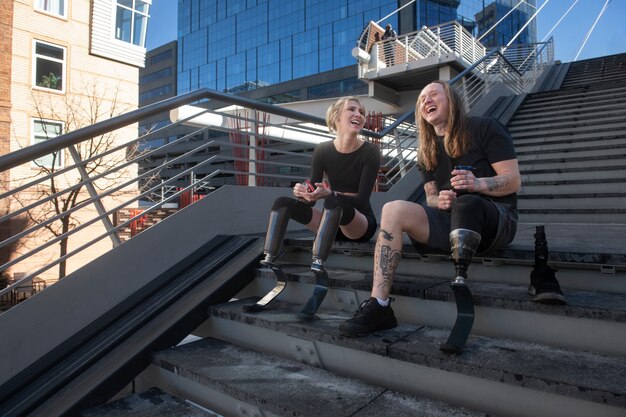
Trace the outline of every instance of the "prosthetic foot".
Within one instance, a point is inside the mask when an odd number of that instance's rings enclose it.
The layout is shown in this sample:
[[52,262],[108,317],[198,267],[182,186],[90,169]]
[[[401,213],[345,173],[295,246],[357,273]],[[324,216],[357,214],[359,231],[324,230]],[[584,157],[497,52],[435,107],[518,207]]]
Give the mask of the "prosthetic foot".
[[260,300],[253,304],[248,304],[243,306],[244,310],[251,312],[256,312],[260,311],[283,291],[287,283],[287,277],[283,270],[274,263],[279,252],[287,227],[289,219],[288,211],[288,207],[281,207],[280,209],[271,211],[265,240],[264,251],[264,258],[261,262],[261,266],[271,268],[277,280],[275,287]]
[[335,239],[342,213],[342,208],[339,207],[331,209],[324,209],[316,238],[313,244],[312,253],[313,258],[311,268],[316,277],[316,284],[313,293],[298,314],[298,319],[302,321],[310,321],[314,319],[316,312],[323,301],[326,295],[328,287],[328,275],[326,270],[323,265],[329,254]]
[[452,251],[451,255],[455,266],[456,277],[450,285],[454,295],[457,309],[457,317],[453,328],[446,343],[441,344],[439,348],[442,352],[460,354],[463,350],[472,328],[474,320],[474,307],[472,295],[464,280],[467,278],[467,269],[480,242],[481,238],[480,234],[471,230],[465,229],[455,229],[450,234],[450,240]]

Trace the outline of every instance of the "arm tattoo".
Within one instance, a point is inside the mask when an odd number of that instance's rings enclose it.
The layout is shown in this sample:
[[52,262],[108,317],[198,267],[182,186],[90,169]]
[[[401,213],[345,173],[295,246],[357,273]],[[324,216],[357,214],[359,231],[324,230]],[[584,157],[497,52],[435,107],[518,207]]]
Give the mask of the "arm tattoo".
[[509,184],[509,178],[505,176],[497,176],[495,177],[485,178],[487,185],[488,191],[492,192],[501,189],[505,187]]
[[382,245],[379,250],[381,251],[375,255],[378,260],[378,266],[380,267],[382,276],[382,281],[376,286],[383,288],[390,288],[392,283],[393,275],[396,269],[400,259],[401,255],[400,251],[392,249],[391,247],[386,245]]

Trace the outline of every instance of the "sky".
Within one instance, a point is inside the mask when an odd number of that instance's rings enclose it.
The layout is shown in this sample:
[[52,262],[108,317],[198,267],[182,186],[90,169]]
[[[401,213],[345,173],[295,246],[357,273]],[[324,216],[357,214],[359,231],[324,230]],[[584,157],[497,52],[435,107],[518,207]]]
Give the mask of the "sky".
[[[624,21],[626,17],[626,0],[610,0],[605,11],[588,37],[588,33],[605,4],[606,0],[552,0],[537,0],[537,6],[541,9],[537,17],[538,41],[542,40],[552,29],[551,35],[554,39],[555,59],[564,62],[569,62],[626,52],[626,25]],[[146,46],[148,50],[160,46],[177,38],[177,16],[178,0],[154,0],[150,9],[150,18],[147,35]],[[554,26],[575,2],[575,5],[553,31]]]

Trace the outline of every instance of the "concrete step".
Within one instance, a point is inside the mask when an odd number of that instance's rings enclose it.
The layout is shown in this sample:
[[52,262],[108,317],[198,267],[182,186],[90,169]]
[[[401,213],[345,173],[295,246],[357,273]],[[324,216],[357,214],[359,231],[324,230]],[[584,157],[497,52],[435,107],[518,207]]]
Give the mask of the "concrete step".
[[623,113],[626,108],[626,93],[624,98],[609,100],[600,99],[598,103],[591,104],[587,101],[568,105],[559,105],[551,108],[531,109],[524,111],[520,109],[511,120],[508,125],[513,126],[520,124],[532,123],[538,120],[578,116],[585,116],[591,114],[598,115],[604,115],[619,112]]
[[522,194],[518,196],[518,208],[521,209],[577,209],[592,214],[595,212],[600,213],[607,210],[614,213],[626,213],[626,193],[602,194],[603,193],[589,194],[571,194],[566,191],[561,191],[559,186],[549,196],[542,194]]
[[296,339],[293,345],[285,348],[300,348],[301,355],[284,355],[267,353],[213,338],[206,338],[185,345],[160,352],[153,356],[151,369],[139,378],[140,384],[181,385],[191,388],[185,395],[205,407],[227,416],[237,416],[361,417],[385,416],[391,409],[396,416],[480,416],[484,414],[423,397],[396,391],[353,376],[344,376],[325,368],[309,354],[309,341],[303,340],[301,346]]
[[538,134],[531,136],[527,136],[523,138],[518,138],[514,137],[514,144],[517,151],[518,147],[522,151],[526,150],[525,148],[547,144],[564,144],[582,142],[594,142],[604,140],[620,139],[626,136],[626,132],[621,129],[613,129],[615,130],[588,131],[585,133],[568,133],[561,135],[547,136],[543,136],[541,131],[536,133]]
[[[589,350],[611,354],[626,355],[626,347],[616,346],[603,336],[602,340],[585,338],[580,319],[590,320],[587,324],[610,330],[611,338],[617,337],[626,340],[626,308],[622,303],[624,295],[597,291],[577,290],[563,287],[568,302],[567,306],[548,306],[534,302],[527,292],[531,267],[525,267],[525,282],[521,285],[503,282],[497,276],[498,266],[494,267],[497,281],[485,281],[484,269],[476,269],[473,264],[469,269],[469,284],[477,311],[474,333],[564,347],[576,350]],[[391,293],[395,299],[394,310],[399,320],[439,327],[450,327],[454,320],[454,300],[449,284],[453,271],[452,262],[443,262],[448,272],[446,277],[426,276],[419,267],[409,274],[395,274]],[[322,306],[324,310],[341,310],[352,313],[357,309],[358,301],[369,297],[372,283],[371,273],[340,269],[329,269],[329,293]],[[304,304],[315,280],[308,267],[290,265],[283,268],[289,278],[288,291],[280,296],[282,300]],[[275,282],[273,275],[269,272],[259,275],[258,279],[267,279],[265,283],[268,292]],[[539,316],[543,325],[543,334],[537,334],[533,329]],[[239,297],[254,296],[254,292],[243,291]],[[253,291],[261,290],[257,283]],[[514,328],[509,327],[511,322],[517,323]]]
[[144,392],[133,394],[111,402],[80,411],[80,417],[155,417],[159,416],[168,417],[216,417],[217,415],[201,408],[193,405],[181,399],[164,392],[157,388],[150,388]]
[[[604,292],[625,295],[626,291],[626,248],[620,243],[626,230],[626,221],[620,225],[613,224],[585,223],[548,223],[549,219],[544,217],[531,224],[522,211],[514,241],[504,248],[481,257],[475,256],[471,265],[471,282],[506,284],[520,288],[519,294],[525,294],[534,261],[534,240],[535,226],[540,223],[545,229],[549,247],[549,265],[558,270],[558,277],[563,289],[590,292]],[[336,242],[326,263],[327,268],[339,271],[351,270],[354,278],[363,273],[369,277],[360,289],[367,292],[371,289],[371,273],[373,265],[374,242],[352,244]],[[422,277],[435,278],[445,282],[449,281],[453,274],[453,267],[447,254],[419,255],[405,235],[401,260],[396,271],[397,276],[409,276],[418,274]],[[281,261],[288,265],[310,265],[312,239],[287,240],[288,249]],[[268,287],[246,295],[250,296],[260,293],[266,293],[273,287],[273,282]],[[336,300],[329,296],[326,302],[336,302],[335,307],[341,308],[341,297]],[[300,301],[305,301],[310,291]],[[264,277],[272,280],[274,275]]]
[[586,139],[566,140],[546,140],[541,144],[536,143],[530,144],[516,145],[516,151],[517,155],[540,153],[580,150],[609,149],[621,149],[626,147],[626,134],[625,136],[608,138],[604,137],[593,140]]
[[[523,181],[521,189],[518,194],[519,198],[524,198],[531,195],[535,198],[553,198],[556,193],[573,197],[580,195],[601,195],[605,196],[612,195],[617,195],[626,196],[626,177],[619,180],[613,178],[611,182],[598,180],[564,180],[557,177],[547,181],[532,181],[534,180]],[[611,197],[602,197],[610,199]]]
[[[210,337],[249,347],[251,337],[255,340],[255,349],[292,360],[299,360],[345,376],[359,379],[412,395],[424,395],[434,400],[456,404],[488,414],[526,416],[548,415],[553,416],[622,416],[626,408],[626,383],[622,376],[626,371],[626,364],[622,356],[572,351],[556,347],[476,334],[471,335],[464,353],[457,357],[439,352],[438,345],[448,337],[449,329],[401,320],[397,328],[358,339],[346,338],[338,332],[338,323],[352,316],[350,312],[330,309],[318,312],[319,319],[307,324],[300,323],[294,318],[301,305],[279,301],[260,313],[245,313],[241,305],[251,301],[247,299],[210,307],[210,319],[195,332],[202,337]],[[212,353],[207,351],[190,359],[183,359],[164,365],[170,369],[185,369],[184,362],[194,363],[201,370],[211,369]],[[270,377],[276,365],[271,362],[263,369]],[[542,333],[540,322],[536,322],[535,332]],[[271,384],[274,378],[267,378]]]
[[538,121],[534,124],[530,124],[511,126],[509,128],[510,133],[515,137],[519,133],[545,131],[549,132],[560,131],[565,128],[565,132],[571,132],[575,129],[577,131],[581,128],[588,127],[590,126],[596,128],[599,126],[607,127],[608,126],[613,126],[623,128],[624,126],[623,122],[624,118],[624,114],[616,114],[614,115],[591,118],[578,118],[564,119],[556,118],[549,120]]
[[553,152],[538,154],[522,154],[518,156],[518,160],[521,164],[543,162],[553,162],[560,161],[564,162],[569,161],[587,160],[589,159],[597,161],[607,159],[623,159],[624,155],[623,148],[612,148],[610,149],[576,150],[571,151],[565,150],[558,152]]
[[611,225],[617,223],[621,224],[626,223],[626,214],[612,210],[603,210],[591,213],[588,211],[565,209],[561,210],[539,209],[529,209],[527,210],[520,210],[520,218],[527,222],[548,222],[557,223],[561,222],[568,223],[579,223],[583,224],[592,221],[596,224],[601,225]]
[[568,73],[563,82],[560,88],[568,88],[583,85],[587,85],[597,83],[605,84],[611,82],[623,82],[624,78],[624,70],[616,69],[611,71],[596,71],[584,73]]
[[593,134],[600,138],[606,135],[612,136],[616,134],[616,131],[624,130],[626,126],[626,122],[615,122],[608,125],[592,125],[576,127],[576,130],[571,130],[566,127],[522,132],[518,132],[512,133],[514,140],[535,139],[540,136],[547,138],[551,137],[560,138],[569,136],[573,139],[579,138],[583,135]]
[[585,110],[577,107],[566,109],[560,107],[552,109],[545,109],[541,111],[536,111],[532,113],[527,113],[510,121],[508,127],[524,127],[534,123],[543,123],[551,121],[585,121],[590,119],[608,117],[614,117],[621,114],[623,115],[626,110],[626,99],[622,102],[601,108],[595,106],[588,106]]
[[546,98],[537,98],[533,95],[525,100],[514,117],[525,117],[534,112],[542,114],[544,112],[551,112],[561,110],[572,110],[580,108],[580,106],[585,106],[589,109],[610,103],[621,105],[626,98],[626,91],[613,91],[609,90],[585,94],[581,93],[568,95],[558,96],[550,99]]
[[520,169],[522,174],[547,173],[549,174],[570,171],[578,172],[583,171],[591,172],[595,170],[619,170],[626,165],[626,155],[621,157],[617,156],[609,158],[600,159],[582,158],[573,158],[569,160],[565,160],[558,158],[546,158],[543,160],[533,160],[529,159],[525,161],[520,161]]
[[611,87],[605,86],[598,86],[586,88],[570,89],[564,89],[546,92],[534,93],[529,96],[522,105],[521,111],[527,111],[530,107],[535,107],[539,108],[547,106],[556,105],[560,102],[564,105],[566,105],[578,102],[594,101],[599,102],[603,99],[607,100],[616,99],[622,99],[626,93],[626,85],[622,86]]
[[575,170],[570,170],[566,169],[545,171],[533,171],[525,167],[521,170],[522,178],[522,186],[549,184],[560,184],[577,183],[582,184],[604,182],[602,183],[615,182],[626,182],[626,166],[618,166],[613,169],[607,169],[587,170],[583,169]]

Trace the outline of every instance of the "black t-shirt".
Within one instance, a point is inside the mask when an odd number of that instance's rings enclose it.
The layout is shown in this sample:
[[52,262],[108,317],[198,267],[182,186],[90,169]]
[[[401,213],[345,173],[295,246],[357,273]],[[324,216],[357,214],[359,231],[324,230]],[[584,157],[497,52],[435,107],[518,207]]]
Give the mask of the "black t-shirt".
[[[435,180],[438,190],[447,190],[452,189],[450,182],[452,169],[457,165],[467,165],[475,167],[473,173],[477,178],[484,177],[494,177],[496,173],[491,164],[502,161],[515,159],[516,155],[512,138],[506,128],[493,118],[485,117],[470,117],[468,121],[470,133],[471,145],[469,152],[459,158],[451,158],[446,154],[442,139],[437,141],[437,168],[433,171],[427,171],[420,165],[420,171],[424,184]],[[495,202],[509,203],[516,209],[517,195],[515,193],[500,197],[484,196]]]
[[322,182],[325,173],[332,190],[338,192],[359,193],[355,196],[342,196],[363,214],[372,211],[369,200],[377,178],[380,166],[381,154],[379,148],[374,144],[367,142],[353,152],[345,154],[337,151],[332,141],[319,143],[313,154],[311,179],[312,183]]

